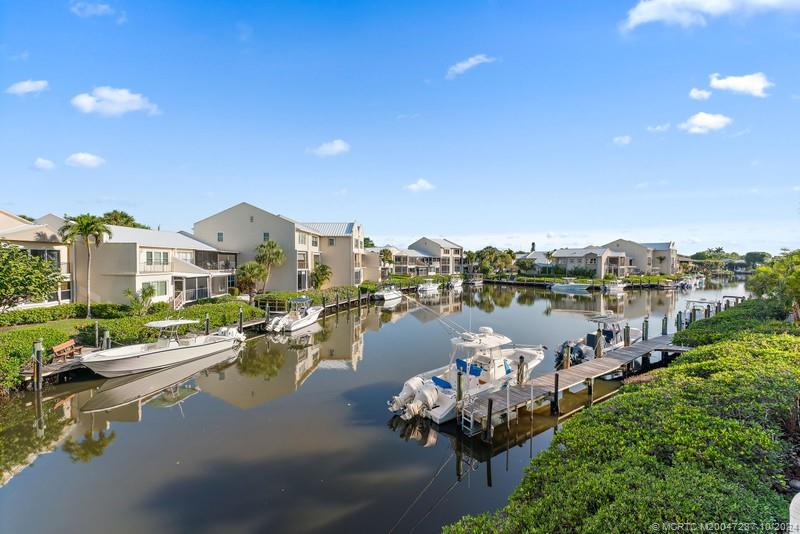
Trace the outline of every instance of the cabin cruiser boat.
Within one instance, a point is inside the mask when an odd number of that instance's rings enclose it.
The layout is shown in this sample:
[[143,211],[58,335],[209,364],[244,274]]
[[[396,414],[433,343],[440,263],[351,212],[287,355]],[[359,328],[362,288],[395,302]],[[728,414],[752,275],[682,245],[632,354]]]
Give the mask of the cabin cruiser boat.
[[477,333],[464,332],[451,339],[450,363],[442,367],[416,375],[405,382],[401,392],[388,402],[389,411],[407,420],[417,416],[430,419],[438,424],[453,420],[456,416],[458,373],[462,373],[462,392],[465,402],[478,396],[494,392],[507,385],[527,382],[533,370],[544,359],[544,347],[512,345],[512,340],[505,336],[494,332],[490,327],[480,327]]
[[201,358],[236,347],[245,341],[245,336],[234,328],[222,327],[215,334],[178,337],[178,328],[187,325],[198,324],[198,320],[168,319],[146,323],[145,326],[159,329],[159,339],[153,343],[145,343],[98,351],[81,357],[80,362],[94,372],[105,377],[115,377],[170,367]]
[[322,326],[319,323],[315,322],[303,328],[295,330],[278,333],[270,333],[268,336],[269,341],[281,344],[296,345],[304,345],[313,342],[314,336],[324,330]]
[[[575,365],[595,358],[598,345],[598,330],[601,334],[599,341],[603,355],[607,352],[624,346],[624,331],[620,324],[623,319],[615,315],[600,315],[588,319],[597,325],[597,330],[587,333],[585,337],[572,341],[565,342],[556,350],[555,357],[556,368],[563,368],[565,354],[570,354],[570,365]],[[642,333],[641,329],[630,327],[630,344],[641,341]]]
[[302,296],[293,298],[288,301],[289,310],[285,315],[273,318],[266,327],[267,332],[278,332],[299,330],[315,323],[323,311],[323,306],[313,306],[311,297],[306,296]]
[[480,286],[483,284],[483,278],[481,274],[476,273],[472,273],[467,276],[463,283],[467,285]]
[[566,293],[586,293],[590,285],[590,284],[577,283],[574,278],[564,278],[565,283],[557,283],[553,284],[550,288],[552,291]]
[[80,409],[82,413],[91,413],[112,410],[142,400],[146,401],[156,396],[167,389],[183,383],[188,380],[194,375],[210,367],[233,362],[238,357],[239,351],[235,349],[230,351],[224,351],[165,369],[108,379],[94,392],[92,396]]
[[384,285],[373,294],[372,298],[376,300],[383,300],[385,301],[402,298],[402,294],[400,290],[394,285]]
[[437,294],[439,291],[439,284],[438,284],[428,277],[423,283],[418,286],[418,293],[421,295],[428,295]]
[[613,281],[608,281],[603,284],[603,292],[610,295],[620,295],[624,293],[625,289],[625,285],[623,281],[619,280],[611,280]]
[[450,289],[459,289],[461,288],[463,284],[463,280],[461,276],[456,274],[452,275],[447,285]]

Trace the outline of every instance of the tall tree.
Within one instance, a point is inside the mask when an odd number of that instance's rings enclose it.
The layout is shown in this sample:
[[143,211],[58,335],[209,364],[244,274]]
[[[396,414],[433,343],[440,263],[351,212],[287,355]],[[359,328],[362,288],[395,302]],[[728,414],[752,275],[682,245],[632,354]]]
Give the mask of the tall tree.
[[9,308],[25,302],[35,302],[44,300],[50,294],[58,290],[61,277],[59,269],[52,263],[39,257],[31,256],[28,251],[20,247],[0,242],[0,311],[4,311]]
[[331,268],[327,265],[320,263],[314,267],[311,273],[311,281],[313,289],[320,289],[326,282],[330,280],[332,273]]
[[249,294],[249,302],[252,306],[257,286],[267,275],[265,267],[262,264],[255,261],[250,261],[240,265],[237,269],[236,276],[237,285],[241,291]]
[[98,248],[102,243],[106,237],[112,237],[112,233],[105,222],[100,218],[96,216],[88,214],[84,214],[70,217],[59,230],[62,241],[66,244],[73,244],[80,238],[85,244],[87,252],[87,276],[86,280],[87,294],[87,318],[91,318],[91,280],[92,258],[92,248]]
[[761,297],[766,295],[778,297],[792,308],[796,321],[800,321],[800,249],[792,251],[785,251],[782,255],[774,257],[769,265],[758,268],[753,276],[749,278],[746,284],[747,288],[757,296]]
[[263,289],[265,292],[272,267],[280,267],[286,260],[286,256],[279,243],[272,240],[268,240],[259,244],[256,249],[255,261],[263,266],[265,270],[265,275],[263,283]]
[[364,248],[374,248],[375,244],[373,240],[369,237],[364,237]]
[[137,222],[133,216],[122,210],[113,210],[103,214],[101,218],[106,224],[136,228],[149,229],[149,226]]
[[23,214],[18,214],[17,216],[27,221],[32,222],[34,221],[34,218],[30,216]]
[[387,266],[394,263],[393,255],[391,249],[385,248],[380,251],[379,256],[382,266]]
[[745,253],[744,259],[747,265],[751,267],[768,263],[772,256],[767,252],[753,251]]

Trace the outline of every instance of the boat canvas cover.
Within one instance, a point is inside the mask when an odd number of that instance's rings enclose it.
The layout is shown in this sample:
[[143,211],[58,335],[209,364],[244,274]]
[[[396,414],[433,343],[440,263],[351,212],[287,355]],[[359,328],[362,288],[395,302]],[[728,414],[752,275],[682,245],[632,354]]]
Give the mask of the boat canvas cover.
[[162,320],[149,322],[144,325],[152,328],[167,328],[175,326],[179,326],[193,324],[197,324],[200,322],[196,320],[182,319],[175,320]]
[[463,349],[473,350],[489,349],[499,347],[511,343],[511,339],[503,335],[495,333],[485,334],[478,334],[466,333],[459,337],[452,338],[451,342],[453,345]]

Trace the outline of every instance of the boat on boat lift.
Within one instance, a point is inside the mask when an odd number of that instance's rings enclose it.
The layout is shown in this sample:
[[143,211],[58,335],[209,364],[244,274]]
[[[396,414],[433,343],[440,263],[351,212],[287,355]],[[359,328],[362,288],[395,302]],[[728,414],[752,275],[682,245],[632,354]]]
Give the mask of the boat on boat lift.
[[273,318],[266,326],[266,331],[271,332],[279,332],[299,330],[315,323],[324,310],[322,306],[314,306],[310,297],[304,295],[299,297],[293,298],[288,300],[289,311],[284,315]]
[[462,393],[465,402],[482,395],[494,392],[505,386],[524,382],[528,380],[533,370],[544,358],[544,346],[514,346],[511,339],[495,332],[489,327],[482,327],[476,332],[462,332],[452,339],[450,359],[447,365],[413,376],[405,382],[401,392],[388,401],[389,411],[407,420],[417,416],[429,419],[438,424],[455,419],[456,415],[457,392],[459,371],[462,375]]
[[[572,341],[566,341],[556,350],[555,357],[556,368],[563,368],[565,354],[570,354],[570,365],[575,365],[595,358],[599,340],[600,346],[603,353],[620,348],[624,346],[624,331],[621,325],[623,318],[613,314],[592,316],[589,320],[597,325],[597,330],[587,333],[585,337]],[[642,336],[641,329],[630,327],[630,343],[633,344],[641,340]],[[600,334],[598,339],[598,329]]]
[[431,278],[427,278],[423,283],[418,286],[418,293],[421,295],[431,295],[439,293],[439,284],[435,282]]
[[463,278],[458,274],[452,274],[446,286],[451,289],[460,289],[464,282]]
[[159,329],[159,336],[156,342],[131,345],[98,351],[81,357],[80,362],[94,372],[105,377],[116,377],[171,367],[236,347],[245,341],[245,336],[232,327],[223,327],[213,334],[178,336],[179,327],[198,324],[197,320],[177,319],[167,319],[145,323],[145,327]]
[[478,273],[469,273],[463,283],[467,285],[478,286],[483,285],[483,279],[482,274]]
[[620,295],[624,293],[625,289],[625,283],[621,280],[612,280],[604,282],[602,289],[604,293],[611,295]]
[[393,284],[387,284],[380,287],[374,294],[373,292],[372,298],[376,300],[383,300],[385,301],[402,298],[402,294],[400,290]]
[[578,294],[582,294],[586,293],[590,285],[590,284],[579,283],[575,282],[575,278],[565,277],[564,279],[564,283],[555,283],[550,288],[552,291],[564,293]]

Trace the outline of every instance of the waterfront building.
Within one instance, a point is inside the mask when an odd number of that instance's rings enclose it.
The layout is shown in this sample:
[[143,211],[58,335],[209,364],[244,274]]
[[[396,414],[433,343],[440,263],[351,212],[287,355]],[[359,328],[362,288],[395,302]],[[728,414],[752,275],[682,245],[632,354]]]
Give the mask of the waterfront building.
[[680,270],[678,255],[674,242],[640,243],[624,239],[618,239],[603,246],[615,251],[625,253],[628,269],[631,274],[674,274]]
[[463,247],[453,242],[443,238],[431,238],[423,237],[409,245],[408,250],[419,252],[424,257],[430,258],[430,265],[434,268],[435,272],[430,274],[441,274],[446,275],[462,272],[463,260]]
[[625,252],[615,251],[606,247],[589,247],[581,248],[565,248],[554,251],[551,256],[553,264],[565,269],[568,274],[576,270],[594,271],[594,278],[602,278],[607,274],[622,276],[626,275],[628,271]]

